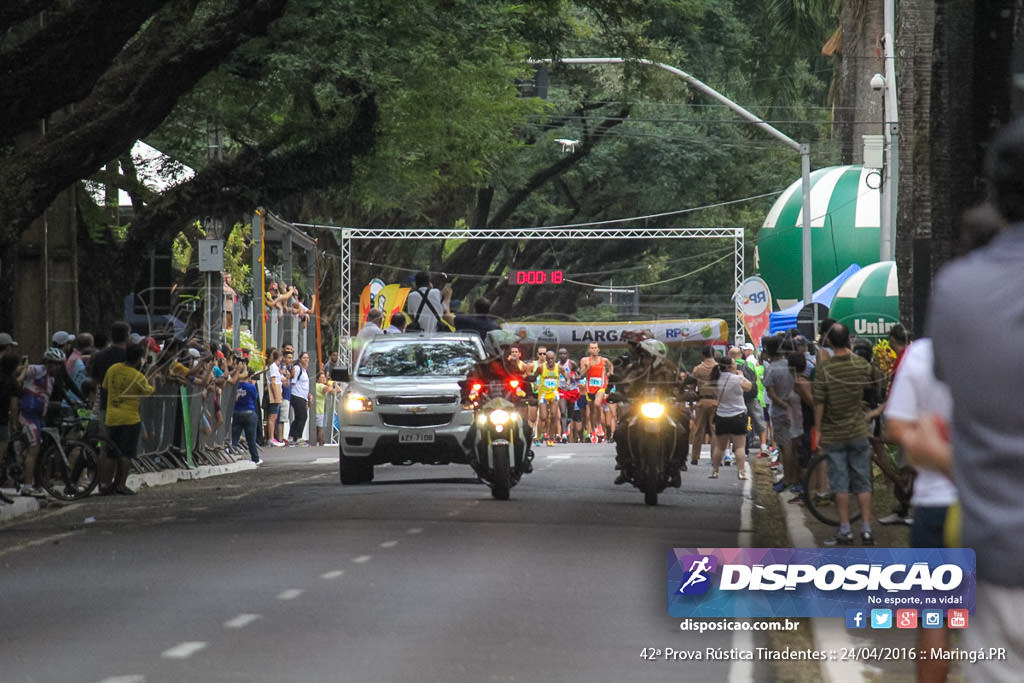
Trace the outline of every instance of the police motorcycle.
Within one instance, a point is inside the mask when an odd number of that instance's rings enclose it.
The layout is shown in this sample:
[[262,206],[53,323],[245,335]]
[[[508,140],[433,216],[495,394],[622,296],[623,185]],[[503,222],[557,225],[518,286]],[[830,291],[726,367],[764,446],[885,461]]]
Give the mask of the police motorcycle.
[[667,350],[662,342],[640,333],[640,337],[634,342],[630,360],[623,359],[612,378],[618,390],[608,396],[610,401],[629,402],[617,426],[615,437],[619,474],[615,484],[629,483],[642,491],[646,505],[658,505],[658,495],[668,487],[681,487],[681,471],[686,469],[689,427],[686,412],[678,410],[678,400],[682,387],[677,370],[666,358]]
[[531,449],[532,429],[518,410],[528,399],[530,387],[522,373],[519,360],[510,358],[516,336],[502,329],[488,332],[485,342],[488,358],[478,363],[461,384],[463,392],[463,400],[474,408],[474,420],[464,443],[470,465],[481,480],[489,486],[493,497],[499,500],[508,500],[511,490],[525,474],[532,472],[533,453]]

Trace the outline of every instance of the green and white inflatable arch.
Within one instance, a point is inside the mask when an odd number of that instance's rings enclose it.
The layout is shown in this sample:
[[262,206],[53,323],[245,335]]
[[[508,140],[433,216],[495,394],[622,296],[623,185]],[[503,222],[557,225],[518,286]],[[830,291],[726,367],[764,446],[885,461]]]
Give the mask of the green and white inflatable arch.
[[830,308],[829,317],[849,327],[852,334],[875,342],[887,336],[889,329],[899,321],[898,281],[896,264],[891,260],[870,265],[853,274],[838,290]]
[[[864,265],[877,262],[879,258],[880,218],[879,170],[856,165],[821,168],[811,173],[812,290],[819,289],[852,264]],[[755,263],[760,275],[764,278],[781,309],[802,298],[802,183],[798,179],[786,189],[771,208],[758,234],[756,242]]]

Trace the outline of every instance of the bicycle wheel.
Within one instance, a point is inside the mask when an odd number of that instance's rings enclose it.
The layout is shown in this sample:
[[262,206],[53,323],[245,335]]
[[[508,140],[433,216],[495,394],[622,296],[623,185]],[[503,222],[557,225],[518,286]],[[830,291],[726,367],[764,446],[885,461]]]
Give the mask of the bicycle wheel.
[[[834,494],[829,490],[827,475],[827,455],[814,456],[808,465],[802,482],[804,491],[803,495],[806,508],[816,519],[830,526],[839,526],[839,513]],[[860,511],[855,496],[850,495],[850,523],[860,520]]]
[[98,484],[98,462],[95,450],[87,443],[76,440],[64,440],[59,448],[56,443],[50,441],[43,447],[37,459],[35,476],[37,484],[57,499],[69,501],[81,499],[89,495]]

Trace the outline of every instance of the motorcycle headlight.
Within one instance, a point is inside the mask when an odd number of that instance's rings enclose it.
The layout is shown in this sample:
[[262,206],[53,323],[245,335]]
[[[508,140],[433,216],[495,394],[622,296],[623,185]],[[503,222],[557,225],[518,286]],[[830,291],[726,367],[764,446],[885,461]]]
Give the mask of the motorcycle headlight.
[[372,401],[367,397],[355,392],[351,392],[346,396],[345,405],[346,412],[363,412],[372,410]]
[[657,419],[662,417],[665,412],[665,405],[659,402],[645,402],[640,407],[640,412],[645,418],[652,419]]
[[509,412],[501,409],[498,409],[491,412],[489,416],[489,419],[491,423],[497,426],[505,426],[511,419]]

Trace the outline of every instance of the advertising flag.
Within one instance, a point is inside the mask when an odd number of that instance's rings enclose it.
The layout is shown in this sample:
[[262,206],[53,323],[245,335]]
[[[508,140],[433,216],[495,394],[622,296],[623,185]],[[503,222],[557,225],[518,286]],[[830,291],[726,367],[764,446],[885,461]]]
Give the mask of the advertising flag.
[[768,331],[770,324],[771,302],[771,294],[766,282],[762,278],[754,276],[744,280],[734,293],[733,298],[743,317],[745,326],[753,344],[758,347],[763,336]]

